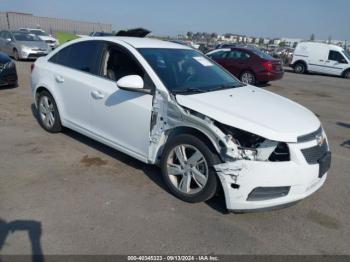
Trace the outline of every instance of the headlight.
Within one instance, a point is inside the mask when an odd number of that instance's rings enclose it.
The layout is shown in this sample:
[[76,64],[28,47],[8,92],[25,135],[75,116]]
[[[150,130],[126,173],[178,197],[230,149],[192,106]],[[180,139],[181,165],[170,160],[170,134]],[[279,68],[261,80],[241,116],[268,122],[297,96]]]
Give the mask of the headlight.
[[22,45],[21,48],[21,49],[23,52],[27,52],[27,53],[31,51],[32,48],[31,48],[27,46]]
[[16,67],[15,66],[15,64],[12,60],[10,61],[4,65],[4,69],[8,69]]

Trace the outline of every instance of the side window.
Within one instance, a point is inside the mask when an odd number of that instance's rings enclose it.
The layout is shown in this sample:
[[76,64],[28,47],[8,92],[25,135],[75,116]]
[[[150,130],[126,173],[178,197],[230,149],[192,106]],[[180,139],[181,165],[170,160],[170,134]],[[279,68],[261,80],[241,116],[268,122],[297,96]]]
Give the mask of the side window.
[[63,49],[53,56],[49,61],[55,63],[75,69],[86,72],[98,75],[98,70],[99,58],[103,47],[103,43],[99,41],[86,41],[84,42],[80,42],[69,46]]
[[232,59],[239,60],[243,60],[251,58],[249,57],[251,56],[247,53],[242,51],[237,50],[233,50],[228,54],[227,58]]
[[216,52],[215,52],[209,55],[209,57],[216,59],[225,58],[227,56],[228,52],[226,51],[218,51]]
[[344,63],[346,64],[347,62],[343,56],[342,54],[337,51],[335,51],[331,50],[329,53],[328,60],[336,61],[340,63]]
[[104,52],[103,57],[101,69],[101,75],[104,77],[117,82],[121,78],[128,75],[138,75],[142,77],[144,82],[144,88],[154,90],[154,85],[152,81],[148,75],[142,67],[132,55],[126,50],[115,45],[107,45]]

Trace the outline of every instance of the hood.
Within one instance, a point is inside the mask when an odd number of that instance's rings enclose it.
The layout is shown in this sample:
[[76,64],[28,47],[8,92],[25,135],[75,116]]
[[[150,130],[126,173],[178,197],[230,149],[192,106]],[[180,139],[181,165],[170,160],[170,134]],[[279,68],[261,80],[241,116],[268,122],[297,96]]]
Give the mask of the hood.
[[320,127],[320,122],[316,116],[310,111],[304,107],[288,99],[268,91],[263,90],[252,86],[246,86],[242,87],[218,91],[191,95],[176,95],[176,99],[180,105],[198,112],[207,116],[223,124],[231,126],[263,137],[271,140],[283,142],[297,142],[297,137],[303,135],[310,133],[316,130]]
[[30,48],[35,49],[43,49],[47,50],[48,49],[48,45],[43,41],[17,41],[16,43],[19,45],[23,45]]

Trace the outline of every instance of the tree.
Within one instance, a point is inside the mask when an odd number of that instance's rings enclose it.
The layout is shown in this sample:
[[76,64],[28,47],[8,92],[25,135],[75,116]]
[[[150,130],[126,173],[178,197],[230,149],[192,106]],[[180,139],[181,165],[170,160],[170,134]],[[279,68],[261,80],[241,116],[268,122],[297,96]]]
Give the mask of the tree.
[[188,33],[187,31],[187,37],[190,39],[192,39],[193,36],[193,32],[189,31]]
[[279,47],[285,47],[286,45],[285,41],[281,41],[279,44]]
[[315,41],[315,34],[311,34],[310,39],[310,41]]

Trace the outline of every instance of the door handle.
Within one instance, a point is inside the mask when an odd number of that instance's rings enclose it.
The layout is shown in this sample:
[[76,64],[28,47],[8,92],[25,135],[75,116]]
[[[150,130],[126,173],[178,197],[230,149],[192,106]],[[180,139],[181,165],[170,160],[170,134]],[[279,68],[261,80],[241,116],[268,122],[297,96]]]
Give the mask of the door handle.
[[64,81],[64,78],[62,76],[58,75],[56,75],[55,78],[56,82],[61,83],[65,82]]
[[94,90],[96,91],[92,91],[91,94],[94,99],[103,99],[104,97],[104,96],[100,91]]
[[319,60],[320,62],[324,62],[324,60]]
[[324,62],[328,63],[331,61],[328,60]]

